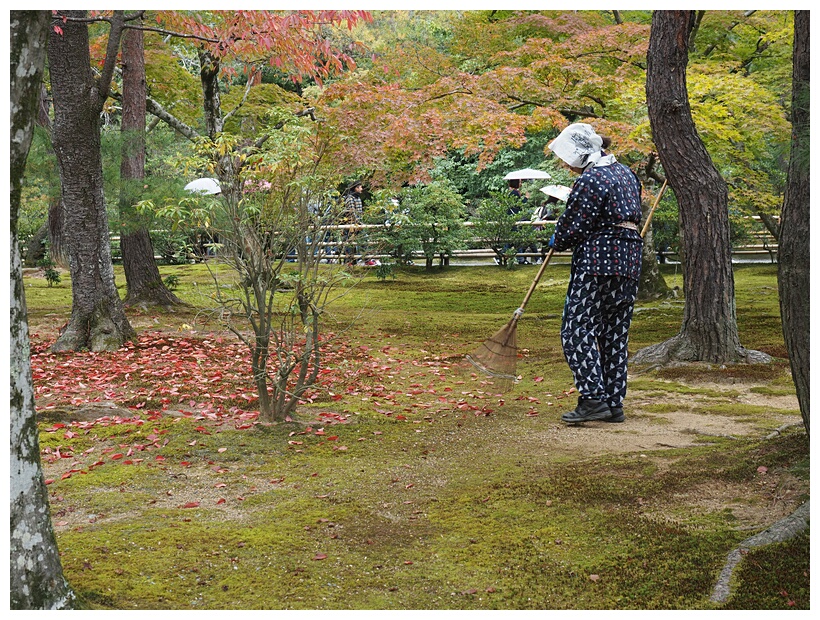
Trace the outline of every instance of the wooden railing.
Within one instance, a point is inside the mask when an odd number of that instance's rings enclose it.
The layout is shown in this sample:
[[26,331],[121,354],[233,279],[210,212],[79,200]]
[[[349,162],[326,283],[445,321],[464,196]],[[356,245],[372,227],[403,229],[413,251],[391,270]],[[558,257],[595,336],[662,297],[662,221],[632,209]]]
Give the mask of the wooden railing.
[[[751,259],[755,257],[761,257],[768,258],[771,263],[776,263],[778,250],[777,241],[767,232],[753,233],[753,242],[732,249],[732,255],[741,259]],[[461,259],[492,259],[497,255],[490,247],[473,249],[457,250],[451,252],[451,256]],[[368,230],[385,228],[383,224],[345,224],[322,226],[320,230],[330,232],[335,231]],[[119,235],[111,236],[112,243],[112,257],[116,260],[122,260],[119,251]],[[542,220],[538,221],[523,221],[519,224],[537,226],[554,225],[557,220]],[[530,259],[537,259],[543,257],[546,252],[521,252],[515,256]],[[321,244],[332,249],[350,245],[350,242],[340,241],[328,241]],[[679,261],[679,255],[675,249],[663,253],[666,258],[675,261]],[[571,251],[555,253],[556,258],[571,256]],[[365,255],[375,258],[386,258],[383,254],[376,253]],[[413,254],[413,258],[424,258],[423,253],[417,251]],[[462,224],[466,227],[471,229],[475,224],[469,221]],[[479,244],[481,239],[471,239],[470,244]],[[533,244],[540,248],[540,241]],[[360,253],[356,258],[362,258]],[[157,260],[162,256],[155,256]]]

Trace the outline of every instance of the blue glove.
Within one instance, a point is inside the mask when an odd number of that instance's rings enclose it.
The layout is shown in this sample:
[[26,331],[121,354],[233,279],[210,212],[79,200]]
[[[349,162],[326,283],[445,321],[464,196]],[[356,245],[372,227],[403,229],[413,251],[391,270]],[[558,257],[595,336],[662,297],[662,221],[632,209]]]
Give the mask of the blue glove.
[[553,248],[554,247],[555,239],[555,234],[553,234],[550,238],[547,245],[548,245],[549,248]]

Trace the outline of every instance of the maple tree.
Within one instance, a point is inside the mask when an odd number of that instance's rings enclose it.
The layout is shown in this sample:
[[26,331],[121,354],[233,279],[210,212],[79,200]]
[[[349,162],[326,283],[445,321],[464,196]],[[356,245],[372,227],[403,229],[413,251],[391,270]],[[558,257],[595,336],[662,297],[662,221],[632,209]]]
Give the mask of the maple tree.
[[[318,380],[324,364],[322,336],[325,322],[324,315],[338,285],[350,277],[342,265],[327,265],[326,226],[339,220],[339,200],[334,188],[339,174],[325,156],[327,136],[308,118],[292,120],[287,110],[272,111],[290,122],[269,130],[265,149],[243,164],[240,178],[243,189],[240,202],[230,194],[204,199],[191,198],[162,206],[143,205],[169,219],[174,227],[196,226],[209,230],[215,239],[216,256],[205,262],[217,286],[215,298],[219,320],[249,348],[252,377],[257,390],[261,418],[270,421],[284,421]],[[222,133],[217,140],[217,148],[230,151],[234,138]],[[202,161],[214,161],[209,143],[202,142],[198,153]],[[229,266],[228,276],[220,267]]]
[[[160,14],[157,21],[195,35],[203,101],[204,137],[149,99],[149,110],[194,142],[199,156],[196,168],[210,171],[220,178],[221,196],[203,221],[218,233],[220,252],[239,278],[242,293],[236,296],[220,293],[218,300],[224,308],[235,310],[254,331],[249,339],[242,328],[228,320],[228,327],[250,347],[252,370],[264,419],[284,420],[305,391],[316,382],[320,368],[320,318],[329,293],[339,279],[320,272],[316,220],[309,217],[308,204],[328,204],[328,190],[338,178],[338,171],[327,177],[321,167],[327,156],[327,132],[313,131],[300,123],[305,119],[315,120],[312,107],[293,112],[280,105],[250,116],[252,131],[245,131],[241,122],[235,134],[225,131],[228,119],[238,113],[256,86],[260,51],[268,55],[266,61],[300,81],[305,74],[320,82],[352,61],[349,56],[334,49],[328,40],[321,36],[321,28],[368,18],[365,12],[299,11],[282,14],[257,12],[216,12],[213,26],[180,13]],[[248,76],[242,98],[228,114],[222,112],[219,79],[224,72],[230,75],[235,67],[226,60],[245,64]],[[191,223],[197,218],[180,203],[164,209]],[[286,283],[294,293],[283,309],[275,303],[276,294]],[[289,255],[296,254],[296,274],[290,270]],[[272,326],[277,317],[285,317],[277,327]],[[276,365],[272,377],[268,365],[273,361]]]

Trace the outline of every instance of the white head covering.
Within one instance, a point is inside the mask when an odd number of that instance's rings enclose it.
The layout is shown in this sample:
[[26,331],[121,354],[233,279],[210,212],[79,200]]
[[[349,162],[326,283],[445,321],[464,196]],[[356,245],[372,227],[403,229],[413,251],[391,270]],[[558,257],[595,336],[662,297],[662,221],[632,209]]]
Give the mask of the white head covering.
[[574,123],[565,128],[557,138],[547,146],[570,167],[584,169],[590,165],[599,166],[610,165],[616,161],[613,155],[602,155],[603,140],[595,131],[591,125],[583,123]]

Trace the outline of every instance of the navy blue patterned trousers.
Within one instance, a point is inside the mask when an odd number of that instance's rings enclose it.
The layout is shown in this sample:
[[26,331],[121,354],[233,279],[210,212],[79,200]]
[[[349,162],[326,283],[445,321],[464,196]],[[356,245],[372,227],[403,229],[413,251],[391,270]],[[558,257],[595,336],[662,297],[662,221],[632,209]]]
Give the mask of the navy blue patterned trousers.
[[562,320],[561,339],[565,357],[574,377],[575,385],[581,397],[605,401],[610,407],[622,407],[627,387],[627,356],[628,334],[638,287],[638,280],[620,276],[593,276],[581,273],[573,269],[568,289]]

